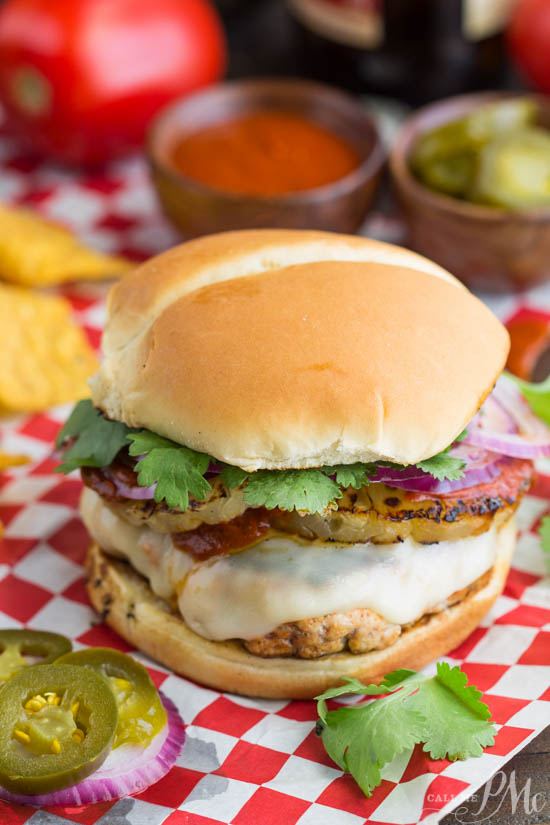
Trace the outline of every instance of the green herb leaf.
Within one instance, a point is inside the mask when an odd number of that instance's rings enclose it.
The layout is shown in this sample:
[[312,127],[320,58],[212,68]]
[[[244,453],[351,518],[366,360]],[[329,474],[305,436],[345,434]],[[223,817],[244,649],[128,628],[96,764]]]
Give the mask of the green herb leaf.
[[538,531],[541,539],[541,546],[542,550],[545,555],[545,559],[548,572],[550,575],[550,516],[544,516],[541,521],[541,524]]
[[264,506],[268,509],[278,508],[289,511],[294,510],[311,512],[321,512],[325,510],[343,495],[339,485],[318,469],[306,469],[305,470],[259,471],[249,474],[244,493],[245,502],[254,507]]
[[463,477],[466,464],[464,460],[449,455],[445,452],[443,452],[417,463],[416,466],[423,471],[430,474],[439,481],[448,480],[454,481]]
[[365,686],[360,683],[348,685],[348,692],[372,695],[382,692],[387,693],[375,702],[326,712],[322,737],[323,744],[330,757],[345,771],[350,773],[366,795],[370,797],[373,789],[381,783],[380,769],[405,749],[411,749],[422,737],[426,722],[425,717],[405,705],[404,699],[419,687],[414,680],[408,685],[402,681],[391,687]]
[[380,684],[386,687],[391,688],[398,685],[408,679],[417,675],[415,671],[408,669],[398,669],[386,675]]
[[373,695],[381,695],[389,692],[389,687],[383,684],[379,685],[366,685],[362,683],[357,679],[348,677],[342,677],[345,684],[331,688],[326,691],[319,697],[317,697],[317,711],[321,720],[325,723],[327,712],[326,701],[344,695],[354,694]]
[[229,489],[234,489],[240,487],[245,482],[249,475],[250,474],[238,467],[230,465],[224,465],[220,474],[220,478],[223,484]]
[[321,468],[325,475],[336,477],[336,482],[344,488],[350,487],[354,489],[358,489],[369,484],[370,480],[369,476],[375,476],[377,472],[377,466],[373,463],[356,463],[345,465],[325,466]]
[[176,507],[186,511],[190,494],[199,500],[204,500],[211,486],[204,476],[210,462],[210,456],[196,452],[146,430],[129,435],[132,442],[129,451],[132,456],[143,456],[135,466],[138,473],[138,483],[142,486],[151,486],[156,484],[154,498],[156,502],[166,501],[169,507]]
[[[124,424],[106,419],[92,404],[90,398],[77,403],[59,434],[56,440],[56,446],[63,449],[63,463],[56,468],[56,472],[68,473],[79,467],[87,466],[98,467],[108,466],[114,459],[120,450],[129,443],[129,436],[133,431]],[[75,439],[65,449],[64,445],[72,439]]]
[[481,693],[475,686],[467,686],[467,676],[457,667],[451,669],[448,663],[440,662],[437,666],[437,677],[424,682],[418,692],[408,699],[408,706],[425,717],[427,721],[423,737],[425,751],[429,752],[432,759],[444,759],[447,755],[450,760],[461,760],[482,755],[484,747],[494,744],[495,727],[489,722],[490,712],[486,704],[480,701]]
[[[467,685],[466,675],[457,667],[451,669],[446,662],[437,664],[437,674],[431,677],[408,670],[399,670],[387,675],[380,685],[364,685],[357,680],[348,680],[346,685],[328,690],[317,698],[322,740],[327,752],[342,769],[350,773],[366,795],[370,796],[373,790],[381,781],[381,768],[404,750],[422,741],[433,758],[463,759],[480,755],[484,747],[494,743],[495,726],[489,721],[489,709],[480,699],[481,694],[475,687]],[[376,701],[330,711],[326,710],[326,700],[346,693],[379,696]]]

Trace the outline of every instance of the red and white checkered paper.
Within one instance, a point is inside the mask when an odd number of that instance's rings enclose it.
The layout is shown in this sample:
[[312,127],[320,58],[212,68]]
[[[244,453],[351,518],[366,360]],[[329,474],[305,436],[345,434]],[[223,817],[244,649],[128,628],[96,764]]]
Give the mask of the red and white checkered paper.
[[[520,509],[521,537],[506,590],[478,629],[447,658],[450,663],[462,665],[470,680],[482,689],[499,728],[496,743],[479,758],[457,763],[431,760],[418,748],[401,756],[383,770],[383,782],[370,799],[327,756],[313,730],[316,714],[314,701],[253,700],[210,690],[171,674],[138,653],[137,658],[146,663],[156,684],[176,703],[188,727],[186,744],[176,766],[165,778],[136,798],[76,809],[39,810],[0,803],[1,825],[58,825],[69,822],[85,825],[289,825],[360,825],[364,823],[434,823],[472,793],[550,722],[550,586],[535,530],[542,515],[550,509],[550,464]],[[45,414],[11,420],[0,427],[0,444],[5,450],[31,455],[33,464],[8,471],[0,476],[0,517],[6,528],[0,547],[0,626],[44,629],[65,633],[80,645],[109,645],[128,652],[130,647],[99,621],[89,605],[84,586],[82,566],[88,540],[76,510],[81,486],[78,478],[53,475],[52,442],[69,408],[58,408]],[[81,177],[19,157],[16,146],[4,137],[0,139],[0,199],[34,206],[45,214],[73,226],[84,238],[107,251],[124,252],[138,258],[164,249],[178,238],[161,217],[141,159],[119,163],[106,174]],[[104,315],[104,286],[64,288],[77,317],[97,347]],[[544,288],[521,299],[507,296],[493,303],[501,313],[530,312],[528,306],[550,308],[550,290]],[[385,220],[377,215],[368,227],[379,235]],[[390,220],[388,227],[395,240],[396,223]]]

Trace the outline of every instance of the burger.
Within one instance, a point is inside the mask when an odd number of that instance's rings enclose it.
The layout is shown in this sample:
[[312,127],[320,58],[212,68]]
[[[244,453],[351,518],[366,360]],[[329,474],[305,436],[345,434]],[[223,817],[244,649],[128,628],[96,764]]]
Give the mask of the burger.
[[500,377],[509,349],[508,333],[489,309],[443,268],[405,249],[363,238],[307,231],[257,230],[220,234],[187,242],[137,267],[114,287],[109,296],[101,366],[90,382],[91,398],[78,403],[59,437],[66,472],[79,466],[84,484],[80,512],[91,537],[87,586],[93,606],[124,639],[177,673],[217,689],[261,697],[310,698],[349,676],[373,683],[395,668],[418,668],[458,646],[480,622],[503,588],[516,538],[515,511],[532,480],[532,457],[548,453],[548,430],[533,416],[512,380]]

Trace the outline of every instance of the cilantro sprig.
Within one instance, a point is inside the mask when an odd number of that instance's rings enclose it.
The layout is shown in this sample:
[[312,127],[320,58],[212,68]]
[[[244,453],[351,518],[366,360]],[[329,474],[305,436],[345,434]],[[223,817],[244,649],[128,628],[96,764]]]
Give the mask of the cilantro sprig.
[[147,487],[155,485],[154,497],[157,502],[166,501],[169,507],[175,507],[184,510],[189,506],[189,493],[199,500],[204,500],[211,487],[209,483],[204,477],[211,460],[208,455],[196,452],[146,430],[130,434],[131,444],[129,448],[130,455],[141,457],[136,465],[139,485]]
[[[397,670],[387,675],[380,685],[365,685],[356,679],[346,679],[346,684],[328,690],[317,698],[319,720],[317,729],[328,754],[342,770],[351,774],[366,796],[371,796],[373,790],[382,782],[381,769],[404,750],[411,749],[416,743],[424,743],[423,749],[434,759],[461,760],[482,755],[484,748],[493,744],[496,730],[490,719],[490,710],[481,700],[481,692],[474,686],[468,686],[466,674],[457,667],[451,668],[447,662],[438,662],[436,675],[430,676],[410,670]],[[328,711],[326,700],[348,694],[356,694],[379,698],[375,701]]]
[[78,402],[56,438],[56,447],[63,450],[63,462],[57,467],[55,471],[67,473],[84,466],[101,467],[109,465],[120,451],[124,447],[129,443],[130,434],[134,431],[122,423],[108,420],[93,406],[90,398]]
[[439,454],[419,462],[415,465],[421,470],[431,475],[439,481],[447,480],[454,481],[459,479],[464,476],[465,461],[456,457],[449,455],[446,451]]
[[[154,488],[154,499],[158,502],[165,501],[169,507],[187,510],[190,496],[203,501],[212,487],[205,476],[212,458],[145,429],[133,429],[120,422],[109,420],[86,399],[77,404],[59,435],[56,444],[63,452],[63,461],[56,470],[67,473],[79,467],[104,467],[109,465],[123,448],[128,448],[130,454],[139,459],[136,465],[139,485]],[[377,476],[378,464],[359,463],[304,469],[246,471],[230,465],[222,465],[221,480],[229,490],[243,487],[244,501],[250,506],[306,512],[323,512],[335,506],[345,488],[361,489]],[[463,476],[464,461],[448,454],[448,449],[442,453],[415,465],[439,480],[448,479],[454,480]],[[399,467],[386,462],[380,462],[380,465]]]

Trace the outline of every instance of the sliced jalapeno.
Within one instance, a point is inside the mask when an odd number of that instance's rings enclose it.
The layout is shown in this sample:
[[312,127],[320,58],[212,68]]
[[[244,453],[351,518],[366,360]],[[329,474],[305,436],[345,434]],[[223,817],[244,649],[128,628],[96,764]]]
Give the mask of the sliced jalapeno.
[[48,664],[26,669],[5,683],[0,690],[0,785],[13,792],[25,794],[40,794],[64,788],[77,783],[95,771],[105,760],[111,749],[118,721],[117,701],[109,685],[102,677],[90,670],[70,665]]
[[0,683],[8,680],[26,667],[36,664],[46,664],[52,662],[72,649],[72,642],[65,637],[54,633],[28,630],[12,629],[0,630]]
[[108,680],[116,697],[118,708],[118,724],[113,747],[126,743],[147,745],[166,724],[166,713],[156,689],[146,669],[131,657],[109,648],[90,648],[65,654],[58,661],[62,663],[81,666],[96,671]]

